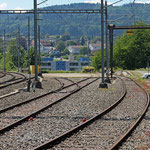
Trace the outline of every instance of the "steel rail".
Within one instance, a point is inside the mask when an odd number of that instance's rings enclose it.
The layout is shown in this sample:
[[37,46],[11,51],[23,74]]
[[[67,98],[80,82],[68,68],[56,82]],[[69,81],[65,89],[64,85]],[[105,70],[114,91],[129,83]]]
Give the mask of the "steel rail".
[[[30,102],[34,100],[36,100],[43,97],[53,93],[57,93],[62,90],[71,86],[77,84],[83,81],[89,79],[87,78],[85,79],[80,81],[77,83],[75,83],[72,81],[72,84],[65,86],[64,87],[64,83],[62,83],[59,79],[55,78],[54,79],[56,80],[60,83],[61,87],[57,89],[46,93],[39,96],[35,97],[23,102],[21,102],[17,104],[15,104],[0,110],[0,114],[7,111],[19,106],[23,105]],[[64,78],[62,79],[69,80],[71,83],[71,80],[67,79],[68,78]],[[8,97],[7,95],[6,97]]]
[[[24,77],[22,78],[22,80],[16,79],[16,80],[19,80],[20,81],[14,82],[2,86],[0,86],[0,89],[10,86],[11,85],[17,84],[21,82],[23,82],[27,80],[27,78],[25,77],[26,76],[20,73],[17,73],[17,72],[8,72],[8,74],[11,74],[11,73],[18,74]],[[6,81],[6,83],[8,82],[11,82],[11,81]],[[14,80],[12,80],[12,81],[15,81],[15,77]],[[31,80],[33,77],[31,77]],[[21,78],[20,79],[21,79]],[[5,82],[4,83],[5,83]]]
[[52,140],[49,141],[33,149],[34,150],[40,150],[44,149],[51,148],[56,145],[58,144],[65,139],[71,136],[75,133],[78,132],[78,131],[83,129],[94,122],[96,120],[100,118],[104,115],[111,111],[114,108],[123,100],[127,92],[126,86],[125,85],[122,79],[121,79],[123,87],[123,93],[119,99],[117,101],[107,108],[102,112],[100,114],[96,115],[85,122],[80,124],[79,125],[64,133],[59,136],[58,136]]
[[[38,99],[48,95],[59,91],[65,88],[69,87],[69,86],[65,86],[64,88],[64,84],[60,82],[57,78],[53,78],[58,81],[61,86],[57,89],[46,93],[36,97],[30,99],[26,101],[15,104],[0,110],[0,114],[7,111],[19,106],[23,105]],[[70,87],[72,85],[75,83],[71,84]]]
[[[100,78],[97,78],[95,79],[89,83],[88,83],[75,91],[74,91],[71,93],[70,93],[67,95],[59,99],[54,102],[53,102],[42,108],[41,108],[38,110],[28,115],[21,119],[20,119],[17,121],[1,129],[0,130],[0,134],[2,134],[21,124],[26,121],[31,117],[34,117],[43,111],[56,104],[60,102],[70,96],[76,93],[82,89],[83,88],[94,82]],[[83,81],[78,81],[80,82],[84,81],[82,80]],[[85,82],[85,79],[84,80]]]
[[10,82],[14,80],[15,80],[16,77],[13,75],[9,73],[7,73],[5,74],[11,76],[11,78],[5,81],[1,82],[0,83],[0,84],[4,84],[8,82]]
[[148,93],[144,88],[145,87],[143,87],[138,83],[134,80],[130,78],[127,79],[129,79],[136,83],[136,85],[138,85],[145,93],[147,98],[147,102],[143,111],[139,117],[138,117],[134,123],[132,123],[132,124],[128,130],[128,131],[123,134],[113,145],[112,147],[107,150],[114,150],[118,149],[121,144],[130,136],[132,132],[139,124],[142,120],[145,114],[148,109],[150,102],[149,94]]
[[0,77],[0,78],[4,78],[2,77],[6,76],[6,72],[0,71],[0,73],[2,73],[2,75]]
[[[79,82],[75,83],[78,89],[79,88],[81,87],[79,86],[78,83]],[[69,82],[70,81],[71,83],[72,80],[67,78]],[[86,80],[91,78],[89,77],[90,78],[85,78],[85,79]],[[64,78],[62,77],[62,79],[66,79]],[[81,81],[85,80],[84,79],[82,80]],[[76,90],[76,89],[75,88],[75,90]]]

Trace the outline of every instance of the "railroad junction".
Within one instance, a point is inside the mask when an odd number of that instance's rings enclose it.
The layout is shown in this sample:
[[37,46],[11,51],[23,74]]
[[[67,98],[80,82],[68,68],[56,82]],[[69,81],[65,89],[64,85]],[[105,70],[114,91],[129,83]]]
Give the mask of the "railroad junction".
[[[19,92],[12,94],[7,93],[12,93],[18,89],[26,89],[28,77],[23,74],[10,73],[0,71],[0,95],[1,96],[0,103],[0,149],[5,150],[25,150],[29,149],[33,150],[42,149],[92,149],[90,150],[97,149],[127,149],[131,150],[134,149],[141,150],[150,148],[150,110],[148,109],[149,101],[149,93],[129,76],[129,73],[123,72],[118,73],[118,75],[111,79],[111,83],[108,83],[108,88],[99,88],[99,83],[102,81],[98,74],[78,74],[78,76],[73,74],[67,74],[56,76],[56,74],[51,75],[45,74],[42,83],[42,88],[36,88],[34,92],[32,87],[29,92],[22,90],[18,90]],[[133,129],[132,128],[136,122],[140,123]],[[31,76],[31,86],[34,79]]]

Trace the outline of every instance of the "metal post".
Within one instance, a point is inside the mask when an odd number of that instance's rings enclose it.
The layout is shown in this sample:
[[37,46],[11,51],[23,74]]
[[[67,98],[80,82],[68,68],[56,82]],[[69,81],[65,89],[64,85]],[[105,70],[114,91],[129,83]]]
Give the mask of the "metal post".
[[18,55],[18,72],[20,72],[21,71],[20,66],[20,28],[18,26],[18,32],[17,41]]
[[35,58],[35,81],[38,81],[38,75],[37,62],[37,0],[34,0],[34,44]]
[[30,17],[28,15],[28,74],[30,74]]
[[110,62],[111,72],[111,78],[113,78],[113,30],[115,26],[114,24],[111,24],[107,27],[109,27],[109,37],[110,41],[109,39],[110,43],[110,60],[111,64]]
[[106,72],[106,78],[105,82],[110,83],[111,83],[110,79],[109,78],[109,70],[110,66],[109,65],[110,61],[109,63],[110,56],[108,46],[108,30],[107,26],[108,22],[107,6],[107,1],[105,1],[105,31],[106,37],[105,35],[106,40],[105,38],[106,48],[106,69],[107,67]]
[[5,56],[6,52],[5,54],[6,48],[6,38],[5,29],[4,31],[4,52],[3,50],[4,58],[4,66],[3,70],[6,71],[5,60]]
[[39,64],[38,62],[39,68],[39,73],[41,73],[41,67],[40,69],[41,66],[40,61],[41,61],[40,48],[40,26],[38,26],[38,44],[39,56]]
[[101,0],[101,50],[102,64],[102,68],[101,66],[102,70],[102,82],[99,86],[99,88],[107,88],[107,85],[104,80],[104,17],[103,12],[104,14],[104,9],[102,8],[104,8],[103,4],[103,0]]
[[35,84],[35,88],[42,88],[41,82],[38,81],[38,73],[37,58],[37,0],[34,0],[34,44],[35,58],[35,80],[33,84],[34,86]]

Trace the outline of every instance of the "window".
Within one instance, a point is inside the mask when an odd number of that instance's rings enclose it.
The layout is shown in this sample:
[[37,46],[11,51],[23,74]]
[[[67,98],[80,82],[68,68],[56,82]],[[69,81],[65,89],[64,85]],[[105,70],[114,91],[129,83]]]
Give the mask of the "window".
[[70,63],[70,66],[78,66],[78,63]]
[[86,62],[83,63],[81,63],[81,66],[88,66],[90,64]]
[[70,68],[70,71],[76,71],[76,68]]
[[45,66],[51,66],[51,63],[43,63],[40,65]]

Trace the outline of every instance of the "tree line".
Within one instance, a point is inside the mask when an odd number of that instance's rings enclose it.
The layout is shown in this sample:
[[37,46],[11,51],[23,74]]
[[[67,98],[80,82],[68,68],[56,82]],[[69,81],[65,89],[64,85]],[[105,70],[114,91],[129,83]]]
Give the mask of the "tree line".
[[[114,67],[116,68],[129,69],[133,69],[146,68],[148,63],[150,63],[150,29],[133,29],[131,34],[129,36],[126,30],[122,35],[117,37],[118,38],[114,41],[113,54],[114,55],[113,57]],[[92,64],[95,68],[97,70],[101,69],[101,51],[98,51],[92,58]],[[143,26],[147,24],[140,22],[138,22],[133,25],[139,25]],[[105,51],[105,65],[106,63],[106,49]]]
[[[94,36],[100,36],[100,31],[101,33],[100,26],[100,14],[40,14],[40,18],[43,20],[40,22],[41,26],[41,30],[44,36],[45,35],[47,34],[52,35],[61,35],[68,32],[72,36],[83,36],[83,35],[91,37]],[[145,21],[146,23],[150,23],[150,4],[137,4],[135,3],[134,5],[128,4],[120,6],[112,6],[108,7],[108,16],[109,16],[108,20],[116,20],[117,18],[121,18],[120,19],[113,23],[120,26],[127,25],[131,25],[135,20]],[[31,22],[31,28],[33,29],[33,15],[31,14],[27,16],[28,15],[4,15],[0,14],[0,32],[2,33],[5,28],[6,32],[10,34],[15,34],[14,32],[16,31],[18,27],[20,27],[22,32],[22,34],[27,35],[27,26],[28,16],[30,16]],[[53,10],[58,9],[100,9],[100,4],[99,4],[78,3],[80,4],[63,5],[57,6],[59,5],[42,8],[44,9],[49,9]],[[119,35],[123,32],[121,31],[120,31],[115,34]],[[33,35],[33,30],[32,30],[31,34]]]

